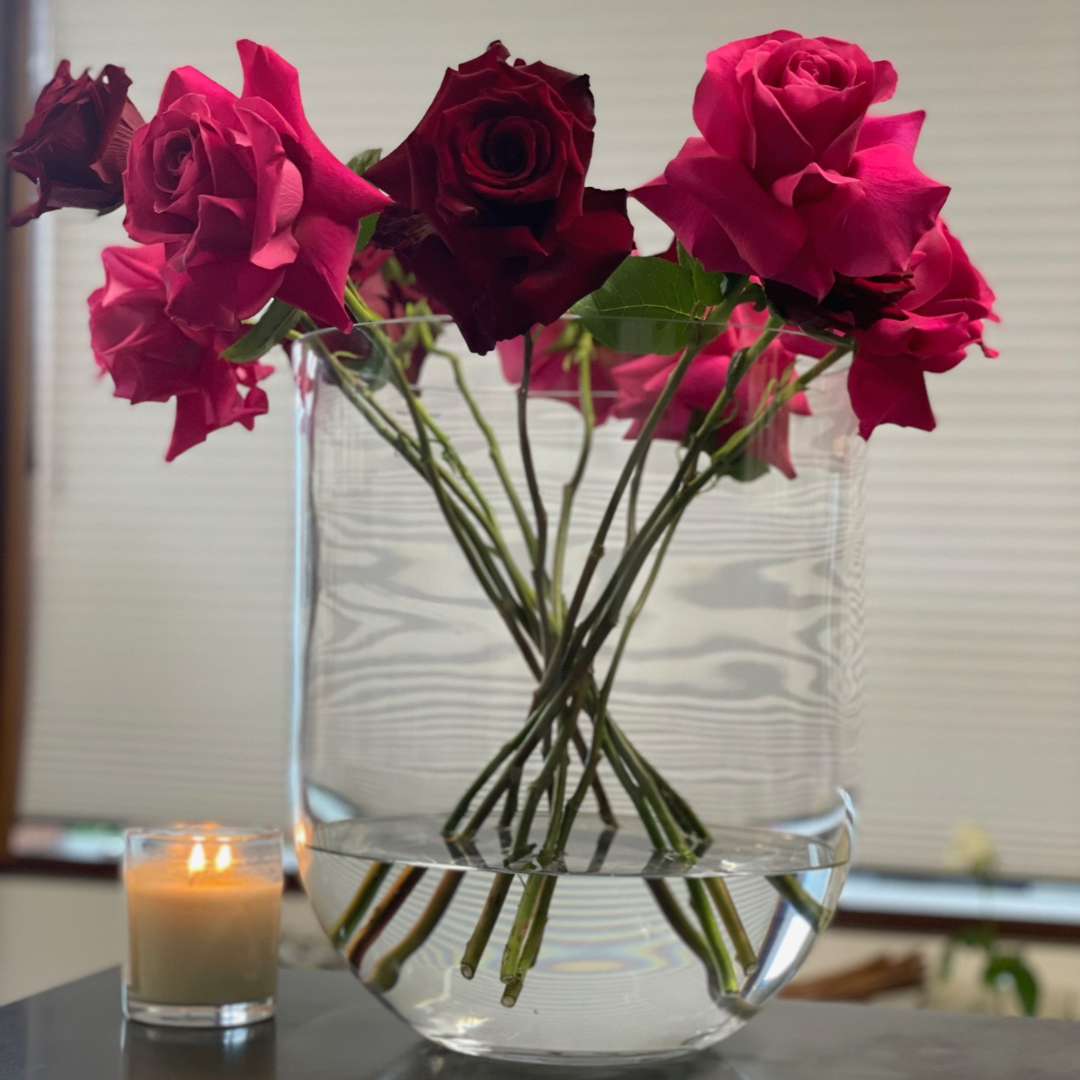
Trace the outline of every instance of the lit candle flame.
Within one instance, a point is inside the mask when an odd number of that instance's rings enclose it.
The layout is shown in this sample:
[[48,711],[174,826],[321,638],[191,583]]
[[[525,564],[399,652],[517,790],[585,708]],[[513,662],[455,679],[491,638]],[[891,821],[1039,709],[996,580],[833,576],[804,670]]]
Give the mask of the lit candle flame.
[[298,851],[303,849],[307,844],[307,830],[305,821],[298,821],[295,826],[294,831],[294,846]]
[[193,846],[187,864],[188,872],[193,875],[201,872],[206,869],[207,862],[204,848],[202,843],[197,841]]
[[232,857],[230,845],[226,842],[221,845],[218,850],[216,855],[214,864],[217,871],[220,872],[227,870],[232,863]]

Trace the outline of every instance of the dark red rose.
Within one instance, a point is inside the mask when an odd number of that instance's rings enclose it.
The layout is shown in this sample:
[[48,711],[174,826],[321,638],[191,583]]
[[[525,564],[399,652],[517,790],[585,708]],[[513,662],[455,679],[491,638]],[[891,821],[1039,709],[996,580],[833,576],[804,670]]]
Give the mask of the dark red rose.
[[71,78],[69,61],[62,59],[51,82],[44,87],[21,137],[12,144],[8,152],[9,165],[38,184],[38,202],[11,216],[10,225],[19,226],[49,210],[70,207],[109,210],[123,202],[123,174],[132,133],[145,122],[126,94],[131,83],[123,68],[107,64],[96,79],[89,77],[89,69],[76,79]]
[[913,272],[909,270],[899,273],[879,275],[871,278],[852,278],[837,274],[831,291],[821,300],[792,286],[767,279],[762,284],[770,304],[777,313],[791,324],[810,331],[838,331],[845,334],[856,328],[867,329],[880,319],[904,319],[908,316],[900,305],[901,299],[914,289]]
[[243,40],[237,45],[245,77],[240,98],[189,66],[170,73],[157,114],[133,138],[125,180],[128,234],[141,243],[165,243],[168,261],[163,272],[170,316],[191,328],[233,331],[275,297],[345,331],[352,322],[343,304],[344,284],[356,243],[360,218],[383,208],[389,200],[334,157],[319,140],[304,116],[296,70],[270,49]]
[[945,372],[960,363],[971,345],[978,344],[986,356],[998,355],[982,342],[983,320],[998,320],[993,311],[994,294],[943,221],[939,221],[917,244],[911,262],[913,289],[897,302],[906,317],[902,320],[888,318],[877,321],[867,329],[854,331],[859,346],[849,374],[848,386],[852,405],[860,422],[860,433],[867,439],[878,424],[889,423],[931,430],[936,426],[925,383],[925,372]]
[[192,331],[177,324],[166,313],[166,293],[161,274],[167,260],[164,244],[154,244],[138,247],[107,247],[102,254],[107,283],[89,296],[91,343],[98,366],[113,378],[116,396],[130,400],[133,404],[148,401],[164,402],[175,396],[178,410],[166,461],[205,439],[209,432],[238,422],[252,430],[255,417],[268,412],[267,394],[255,384],[274,370],[259,363],[235,364],[221,358],[221,352],[239,338],[241,332]]
[[552,324],[578,299],[600,286],[633,248],[633,232],[625,211],[625,191],[601,191],[584,186],[592,149],[594,116],[587,76],[575,76],[541,63],[506,62],[509,52],[497,41],[481,56],[447,73],[435,99],[418,126],[402,145],[364,174],[397,202],[381,216],[376,241],[395,250],[405,268],[415,273],[420,288],[452,313],[472,351],[486,353],[500,340],[518,336],[535,324]]

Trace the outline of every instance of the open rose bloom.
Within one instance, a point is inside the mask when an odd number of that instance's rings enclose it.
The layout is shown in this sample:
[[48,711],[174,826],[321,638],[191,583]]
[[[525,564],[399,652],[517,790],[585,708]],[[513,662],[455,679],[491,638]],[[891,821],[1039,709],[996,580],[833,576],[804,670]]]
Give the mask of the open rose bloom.
[[[242,90],[237,94],[188,66],[169,75],[156,112],[146,122],[129,97],[130,79],[115,65],[73,78],[66,60],[43,90],[24,133],[9,149],[9,163],[39,184],[39,201],[12,219],[16,225],[57,207],[124,208],[131,240],[151,248],[164,304],[151,325],[169,319],[188,340],[235,341],[275,302],[261,330],[226,359],[244,364],[306,329],[331,326],[349,336],[351,323],[448,312],[477,354],[498,346],[509,382],[521,380],[523,334],[536,336],[531,390],[574,391],[578,361],[554,348],[569,309],[618,281],[624,315],[653,312],[647,263],[637,272],[625,192],[587,185],[596,113],[588,78],[541,62],[513,61],[501,41],[446,73],[435,99],[412,133],[385,158],[373,151],[357,174],[327,149],[305,119],[296,69],[267,47],[241,40]],[[864,437],[881,423],[934,427],[924,376],[954,368],[993,315],[993,293],[939,217],[949,188],[922,173],[914,158],[924,113],[889,115],[879,109],[894,93],[898,76],[888,60],[873,60],[856,44],[782,30],[726,44],[709,52],[691,111],[698,130],[654,178],[631,192],[669,225],[688,260],[728,285],[685,304],[687,317],[731,317],[731,288],[762,290],[773,315],[800,329],[853,351],[849,386]],[[598,420],[632,414],[614,401],[642,366],[616,373],[633,355],[604,341],[595,335]],[[716,388],[698,372],[719,345],[708,347],[670,406],[676,416],[691,394],[699,407]],[[411,340],[409,381],[417,379],[429,343]],[[232,422],[221,408],[206,420],[207,431]],[[371,350],[353,335],[350,355]],[[113,371],[94,337],[99,366]]]
[[[131,243],[104,249],[102,285],[89,296],[90,344],[101,375],[129,403],[174,403],[169,461],[226,428],[251,430],[271,404],[264,387],[275,366],[294,367],[302,421],[301,574],[298,724],[314,713],[343,725],[345,747],[303,729],[329,779],[303,777],[303,828],[422,821],[400,846],[361,831],[356,850],[297,845],[302,867],[320,865],[333,897],[319,914],[352,970],[423,1033],[456,1049],[528,1060],[563,1050],[566,1030],[584,1033],[568,1051],[602,1062],[621,1023],[636,1060],[672,1056],[728,1035],[789,979],[835,910],[850,851],[850,803],[834,755],[854,698],[858,590],[843,574],[858,557],[856,477],[865,441],[880,424],[934,428],[928,384],[980,349],[995,314],[992,290],[941,215],[950,189],[916,164],[923,112],[888,113],[898,73],[851,42],[778,30],[712,49],[670,158],[610,189],[589,182],[598,113],[588,75],[513,56],[500,40],[446,71],[431,104],[395,149],[361,151],[345,163],[322,142],[305,115],[299,73],[270,47],[240,40],[238,84],[231,88],[188,66],[169,73],[154,113],[119,66],[75,77],[62,61],[8,159],[39,191],[13,225],[57,209],[119,210]],[[673,234],[663,255],[635,242],[627,198],[653,211]],[[667,751],[683,740],[695,761],[677,777]],[[355,99],[355,147],[362,147],[369,103]],[[663,988],[663,1001],[641,1008],[640,980]],[[652,588],[689,605],[656,612]],[[633,944],[604,956],[625,921]]]

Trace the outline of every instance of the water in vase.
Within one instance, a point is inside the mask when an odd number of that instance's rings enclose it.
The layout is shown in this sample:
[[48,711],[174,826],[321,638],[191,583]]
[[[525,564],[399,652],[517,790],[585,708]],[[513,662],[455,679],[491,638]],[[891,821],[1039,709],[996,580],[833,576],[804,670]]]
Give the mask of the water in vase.
[[[440,839],[438,818],[406,817],[397,819],[316,825],[302,858],[305,885],[323,925],[359,978],[420,1033],[455,1050],[525,1060],[551,1060],[548,1048],[557,1042],[561,1060],[650,1059],[698,1049],[725,1037],[744,1022],[793,975],[833,912],[847,869],[847,845],[774,830],[715,830],[711,846],[690,866],[657,856],[644,832],[630,824],[613,832],[584,822],[548,885],[550,905],[523,978],[514,986],[506,981],[505,956],[517,914],[536,871],[512,873],[503,869],[503,840],[494,827],[478,836],[467,852],[451,849]],[[474,938],[488,910],[490,935],[479,953]],[[709,931],[720,934],[720,954],[709,950]],[[496,918],[490,918],[492,893],[503,894]]]

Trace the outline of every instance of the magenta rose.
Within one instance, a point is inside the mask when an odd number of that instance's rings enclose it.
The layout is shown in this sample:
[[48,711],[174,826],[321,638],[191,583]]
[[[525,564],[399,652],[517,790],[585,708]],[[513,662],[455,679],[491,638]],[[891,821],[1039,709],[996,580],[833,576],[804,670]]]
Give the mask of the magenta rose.
[[170,316],[193,329],[234,330],[275,297],[345,331],[352,321],[343,304],[344,285],[356,242],[360,218],[383,208],[389,200],[336,159],[321,143],[304,116],[296,70],[273,51],[248,40],[237,42],[244,74],[243,93],[238,97],[189,66],[173,71],[168,77],[157,114],[133,137],[125,180],[128,234],[139,243],[165,243],[167,260],[163,274]]
[[867,118],[869,105],[889,99],[895,89],[896,74],[888,62],[871,62],[859,46],[828,38],[808,39],[786,30],[735,42],[711,52],[694,101],[694,119],[703,137],[689,139],[659,178],[631,193],[671,226],[681,243],[710,270],[754,275],[790,285],[821,299],[832,289],[836,275],[871,277],[904,271],[916,242],[931,226],[949,191],[917,170],[912,156],[924,113]]
[[[731,326],[705,346],[691,363],[653,433],[653,437],[683,442],[717,400],[724,387],[733,354],[755,343],[766,316],[745,303],[734,310]],[[714,436],[713,445],[717,448],[750,423],[759,410],[796,377],[794,369],[795,355],[776,339],[762,352],[736,386],[734,402]],[[627,362],[611,370],[618,392],[613,415],[634,420],[626,437],[636,439],[680,357],[676,356],[648,355]],[[748,441],[744,454],[748,464],[772,465],[790,478],[795,474],[788,447],[789,414],[810,414],[805,395],[797,392],[760,431]]]
[[375,240],[394,249],[405,267],[415,273],[420,288],[452,313],[473,352],[488,352],[497,341],[518,336],[535,324],[551,324],[579,299],[600,286],[633,248],[633,232],[625,211],[625,191],[601,191],[584,186],[593,143],[593,100],[587,76],[576,76],[541,63],[507,63],[508,51],[497,41],[481,56],[447,73],[432,106],[405,142],[364,174],[391,195],[397,204],[381,216]]
[[166,460],[205,440],[209,432],[237,422],[252,430],[256,416],[267,413],[267,394],[255,384],[274,370],[258,363],[234,364],[221,358],[221,352],[239,338],[240,332],[193,331],[176,323],[166,314],[167,296],[161,276],[167,258],[164,244],[154,244],[138,247],[107,247],[102,254],[107,283],[89,296],[91,343],[98,366],[113,378],[116,396],[130,400],[133,404],[148,401],[163,402],[175,397],[177,405],[174,429]]
[[62,59],[52,80],[45,86],[37,100],[33,114],[22,134],[8,149],[8,164],[38,185],[38,202],[11,216],[10,225],[19,226],[47,211],[67,207],[86,208],[102,211],[117,207],[123,200],[123,172],[133,131],[144,123],[141,116],[126,94],[131,83],[123,68],[108,64],[95,80],[86,71],[76,79],[71,77],[69,61]]
[[925,385],[925,372],[945,372],[960,363],[970,345],[979,345],[986,356],[998,355],[983,343],[983,320],[998,320],[993,311],[994,294],[942,220],[917,243],[911,262],[913,288],[897,302],[905,318],[883,318],[867,329],[854,331],[859,346],[849,374],[848,386],[852,405],[860,421],[860,433],[867,439],[878,424],[889,423],[932,431],[936,424]]
[[[564,399],[580,410],[580,367],[572,357],[576,339],[569,336],[568,329],[576,325],[569,320],[561,319],[536,331],[530,377],[530,393]],[[590,386],[596,423],[603,424],[614,409],[616,386],[613,369],[631,359],[630,354],[620,353],[596,341],[590,360]],[[497,347],[504,377],[515,386],[521,382],[524,366],[524,337],[517,337],[499,343]]]

